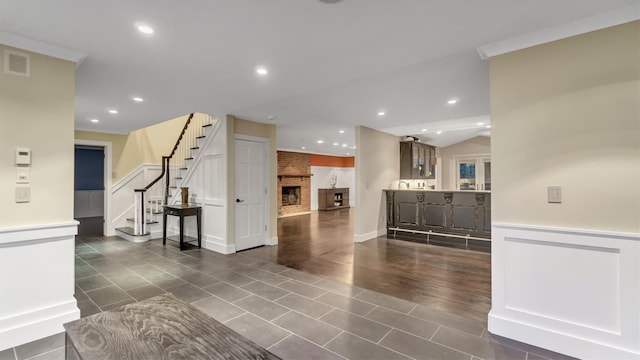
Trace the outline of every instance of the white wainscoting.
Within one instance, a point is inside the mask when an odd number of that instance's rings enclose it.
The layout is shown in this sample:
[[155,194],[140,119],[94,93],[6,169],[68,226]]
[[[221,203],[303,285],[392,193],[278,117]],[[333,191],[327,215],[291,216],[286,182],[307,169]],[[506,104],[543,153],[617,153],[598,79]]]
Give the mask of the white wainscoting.
[[74,237],[77,232],[77,221],[72,221],[67,223],[38,225],[0,229],[0,351],[64,331],[62,324],[78,319],[80,315],[74,295],[75,250]]
[[488,330],[492,333],[576,357],[588,359],[640,359],[640,234],[606,232],[500,223],[494,223],[492,227],[492,308],[489,314]]

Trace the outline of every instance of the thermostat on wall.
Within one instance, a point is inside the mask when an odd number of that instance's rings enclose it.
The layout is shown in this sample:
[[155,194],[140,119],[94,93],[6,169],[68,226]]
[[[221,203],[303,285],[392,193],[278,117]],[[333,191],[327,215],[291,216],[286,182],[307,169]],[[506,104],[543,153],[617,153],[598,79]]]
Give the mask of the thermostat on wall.
[[16,148],[16,165],[30,165],[31,157],[31,152],[29,148]]

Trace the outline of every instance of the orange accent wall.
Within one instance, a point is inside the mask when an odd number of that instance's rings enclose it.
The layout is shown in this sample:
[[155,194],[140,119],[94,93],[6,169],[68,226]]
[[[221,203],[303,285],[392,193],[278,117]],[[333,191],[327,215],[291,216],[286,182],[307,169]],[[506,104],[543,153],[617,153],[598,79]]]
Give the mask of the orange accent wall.
[[341,167],[354,167],[355,159],[353,156],[349,157],[343,157],[324,155],[311,154],[311,166]]

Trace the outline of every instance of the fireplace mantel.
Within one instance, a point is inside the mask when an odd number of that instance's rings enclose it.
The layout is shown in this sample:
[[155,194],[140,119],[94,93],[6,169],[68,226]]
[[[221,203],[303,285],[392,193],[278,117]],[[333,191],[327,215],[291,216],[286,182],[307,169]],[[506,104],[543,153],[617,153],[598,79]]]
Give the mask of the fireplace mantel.
[[300,177],[302,181],[303,177],[304,178],[313,176],[313,174],[277,174],[278,177],[281,182],[282,180],[282,178],[287,178]]

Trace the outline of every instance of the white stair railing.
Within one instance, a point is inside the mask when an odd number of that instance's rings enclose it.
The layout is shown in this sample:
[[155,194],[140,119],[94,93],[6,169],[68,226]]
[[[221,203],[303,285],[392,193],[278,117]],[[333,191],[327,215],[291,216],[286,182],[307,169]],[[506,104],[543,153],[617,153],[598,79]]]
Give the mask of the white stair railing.
[[[199,150],[199,140],[205,137],[207,127],[211,126],[213,117],[207,114],[191,113],[187,120],[170,155],[162,157],[162,173],[147,186],[135,190],[133,226],[134,235],[148,235],[148,223],[158,221],[156,217],[163,210],[162,206],[167,205],[168,199],[171,195],[171,191],[177,190],[183,179],[183,175],[187,172],[190,163]],[[164,184],[159,181],[164,178]]]

